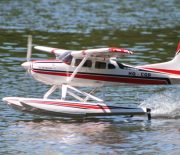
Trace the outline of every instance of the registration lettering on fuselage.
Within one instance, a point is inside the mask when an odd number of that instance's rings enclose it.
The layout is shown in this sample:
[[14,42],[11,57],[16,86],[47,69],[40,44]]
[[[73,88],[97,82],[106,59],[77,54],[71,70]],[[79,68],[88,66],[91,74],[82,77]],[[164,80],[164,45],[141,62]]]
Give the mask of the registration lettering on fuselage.
[[133,72],[128,72],[128,75],[131,76],[136,76],[147,77],[151,77],[151,73],[143,72],[139,73]]

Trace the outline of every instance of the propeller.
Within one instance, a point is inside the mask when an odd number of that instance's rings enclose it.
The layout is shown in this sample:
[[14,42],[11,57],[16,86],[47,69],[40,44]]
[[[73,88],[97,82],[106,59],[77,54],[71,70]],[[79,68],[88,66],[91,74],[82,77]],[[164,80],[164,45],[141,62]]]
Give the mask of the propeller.
[[20,65],[25,68],[27,71],[27,73],[30,73],[31,69],[31,64],[32,64],[30,60],[31,60],[32,50],[32,35],[30,35],[28,36],[27,49],[27,55],[26,60],[28,60]]
[[27,62],[29,62],[31,58],[32,52],[32,35],[28,35],[27,49]]

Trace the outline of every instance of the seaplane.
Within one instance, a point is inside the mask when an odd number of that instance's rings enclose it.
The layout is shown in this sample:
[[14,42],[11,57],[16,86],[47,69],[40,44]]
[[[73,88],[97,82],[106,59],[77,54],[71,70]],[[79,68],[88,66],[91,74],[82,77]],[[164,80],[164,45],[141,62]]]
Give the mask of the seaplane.
[[[96,91],[98,90],[103,92],[103,87],[138,84],[147,85],[155,85],[180,84],[180,42],[179,44],[175,56],[171,61],[159,63],[140,66],[133,66],[122,63],[119,60],[123,58],[124,56],[133,54],[132,51],[122,48],[117,48],[113,47],[93,49],[77,50],[70,50],[41,46],[34,46],[34,49],[55,55],[54,59],[40,60],[31,60],[32,50],[32,37],[28,36],[27,61],[21,64],[23,68],[36,80],[52,87],[46,92],[42,98],[9,97],[4,97],[2,100],[12,107],[21,111],[36,114],[66,117],[84,117],[101,116],[124,115],[134,116],[135,115],[147,115],[148,119],[151,120],[151,109],[147,108],[123,106],[110,106],[105,100],[95,96]],[[58,89],[62,89],[60,95],[57,99],[50,99],[50,95]],[[87,92],[79,89],[81,87],[90,87],[91,91]]]

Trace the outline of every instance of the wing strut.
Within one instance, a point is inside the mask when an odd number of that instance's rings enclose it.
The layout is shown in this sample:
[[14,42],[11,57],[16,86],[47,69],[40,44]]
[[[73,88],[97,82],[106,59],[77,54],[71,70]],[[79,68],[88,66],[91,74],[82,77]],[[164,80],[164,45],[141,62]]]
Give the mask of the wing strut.
[[68,85],[70,82],[71,84],[71,82],[77,73],[84,64],[88,57],[89,57],[87,54],[82,60],[80,63],[71,75],[67,80]]

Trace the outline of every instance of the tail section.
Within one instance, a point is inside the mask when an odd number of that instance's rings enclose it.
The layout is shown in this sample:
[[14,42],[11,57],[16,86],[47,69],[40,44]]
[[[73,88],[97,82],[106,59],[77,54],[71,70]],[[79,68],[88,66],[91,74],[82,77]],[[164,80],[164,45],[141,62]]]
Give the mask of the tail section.
[[180,51],[180,40],[176,51],[176,56]]
[[180,75],[180,42],[179,42],[175,56],[171,61],[160,63],[152,64],[148,65],[140,66],[140,68],[146,69],[159,72],[171,74]]

